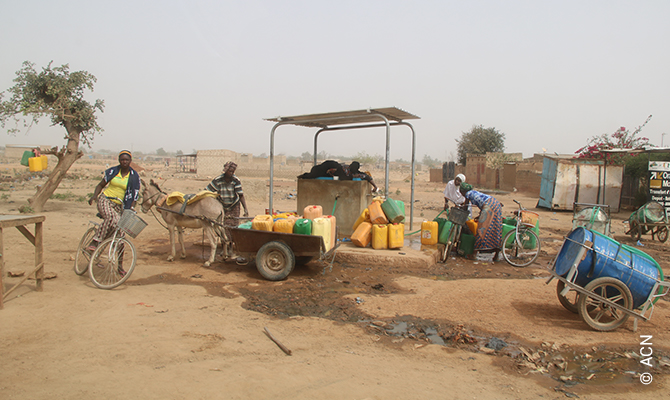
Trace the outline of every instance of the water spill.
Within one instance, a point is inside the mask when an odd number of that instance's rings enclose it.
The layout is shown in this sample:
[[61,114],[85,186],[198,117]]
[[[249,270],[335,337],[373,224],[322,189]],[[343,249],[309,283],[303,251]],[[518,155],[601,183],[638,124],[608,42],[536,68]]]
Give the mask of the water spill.
[[424,333],[425,333],[427,338],[431,343],[441,345],[446,345],[445,341],[443,339],[439,334],[437,330],[437,329],[430,327],[423,329]]
[[424,320],[410,316],[401,316],[388,321],[361,321],[374,328],[375,333],[381,332],[391,337],[413,339],[447,347],[457,347],[512,358],[519,370],[543,374],[551,377],[568,387],[580,384],[596,385],[629,384],[638,382],[641,373],[651,371],[658,373],[666,372],[659,366],[667,365],[664,355],[657,355],[652,363],[656,368],[641,368],[639,357],[635,353],[611,351],[606,349],[593,349],[589,351],[566,350],[544,343],[541,349],[531,349],[513,340],[478,334],[459,325],[453,326],[438,324],[434,321]]

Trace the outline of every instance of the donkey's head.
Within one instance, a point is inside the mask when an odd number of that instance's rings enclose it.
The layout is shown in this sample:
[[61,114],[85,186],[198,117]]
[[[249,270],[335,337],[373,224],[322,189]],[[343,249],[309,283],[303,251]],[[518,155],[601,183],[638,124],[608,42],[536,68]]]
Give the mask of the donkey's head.
[[160,188],[157,183],[156,184],[152,178],[148,186],[142,179],[141,183],[142,189],[142,195],[143,201],[141,205],[141,208],[144,213],[146,213],[150,210],[152,206],[156,204],[161,196],[164,192]]

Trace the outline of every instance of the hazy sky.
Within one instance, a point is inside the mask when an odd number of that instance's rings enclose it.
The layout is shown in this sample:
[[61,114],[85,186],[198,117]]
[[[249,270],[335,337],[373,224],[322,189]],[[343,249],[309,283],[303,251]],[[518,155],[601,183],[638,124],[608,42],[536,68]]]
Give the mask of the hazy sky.
[[[425,154],[441,160],[454,159],[457,138],[475,124],[505,132],[507,152],[523,152],[524,156],[543,152],[573,153],[592,136],[611,132],[622,126],[634,130],[652,113],[653,117],[641,134],[660,146],[663,132],[670,134],[670,1],[462,1],[278,1],[168,0],[64,1],[0,0],[0,91],[10,88],[23,61],[31,61],[40,69],[53,60],[53,65],[70,64],[70,71],[87,70],[99,79],[90,98],[104,99],[106,107],[98,122],[106,131],[95,139],[93,148],[117,151],[126,147],[144,152],[213,149],[269,154],[269,137],[273,123],[262,119],[272,117],[395,106],[422,118],[411,121],[417,134],[417,159]],[[320,149],[336,155],[385,154],[383,129],[321,134]],[[276,138],[276,153],[295,155],[312,150],[313,128],[279,127]],[[64,129],[44,121],[27,134],[12,136],[0,131],[0,144],[63,144]],[[410,158],[410,133],[405,127],[392,130],[391,159]]]

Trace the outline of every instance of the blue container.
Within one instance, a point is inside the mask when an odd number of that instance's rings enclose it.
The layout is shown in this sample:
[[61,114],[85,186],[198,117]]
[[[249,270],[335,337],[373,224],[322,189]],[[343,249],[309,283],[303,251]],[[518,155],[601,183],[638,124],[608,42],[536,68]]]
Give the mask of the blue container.
[[578,227],[569,234],[562,246],[555,263],[555,271],[559,276],[566,277],[572,264],[576,261],[581,245],[588,241],[593,243],[593,250],[588,250],[584,258],[577,267],[577,276],[573,283],[583,287],[593,280],[602,277],[610,277],[618,279],[629,288],[633,298],[633,309],[640,307],[649,297],[656,280],[663,280],[662,271],[659,265],[653,258],[637,249],[633,249],[595,231],[588,230],[583,227]]

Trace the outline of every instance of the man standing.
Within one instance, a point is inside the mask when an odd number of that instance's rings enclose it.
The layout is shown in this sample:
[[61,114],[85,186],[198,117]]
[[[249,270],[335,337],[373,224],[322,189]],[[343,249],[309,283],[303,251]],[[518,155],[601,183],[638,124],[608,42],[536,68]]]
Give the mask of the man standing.
[[237,167],[236,163],[229,161],[224,166],[222,174],[212,180],[205,189],[219,194],[218,198],[225,210],[224,225],[228,227],[237,227],[240,214],[240,203],[244,209],[244,218],[249,215],[240,180],[234,175]]

